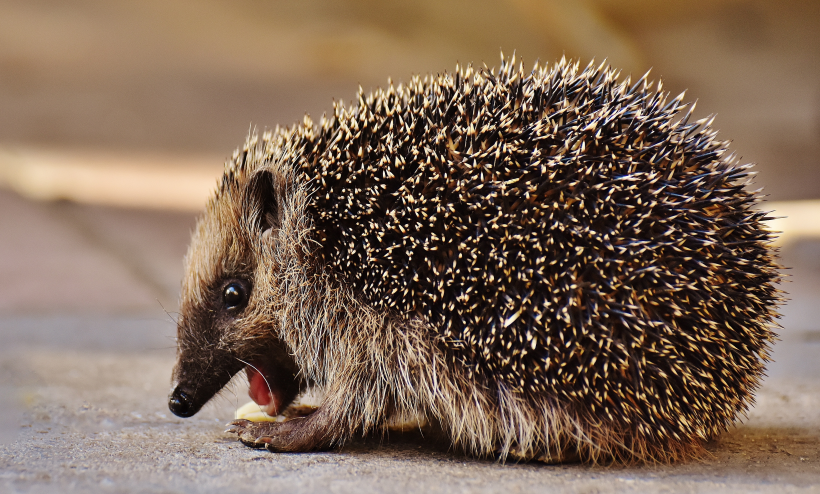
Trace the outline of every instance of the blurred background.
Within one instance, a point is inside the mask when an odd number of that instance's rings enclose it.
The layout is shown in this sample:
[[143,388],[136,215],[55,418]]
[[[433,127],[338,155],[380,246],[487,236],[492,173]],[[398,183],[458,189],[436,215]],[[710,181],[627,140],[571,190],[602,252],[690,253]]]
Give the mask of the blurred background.
[[716,126],[746,161],[757,162],[760,183],[775,201],[820,197],[820,3],[815,0],[574,0],[420,0],[415,2],[374,0],[233,0],[152,0],[111,2],[104,0],[1,0],[0,5],[0,145],[9,160],[62,162],[72,158],[106,167],[160,164],[178,168],[198,161],[212,173],[252,129],[295,123],[307,112],[315,118],[329,110],[333,99],[352,99],[359,84],[366,90],[422,74],[454,70],[456,63],[498,66],[501,50],[508,56],[514,51],[528,68],[537,60],[550,64],[563,55],[587,62],[606,60],[636,78],[652,68],[652,79],[662,78],[672,94],[687,90],[687,101],[698,100],[699,115],[717,114]]
[[360,84],[366,91],[419,74],[453,71],[457,63],[498,66],[501,54],[515,54],[528,67],[537,61],[552,63],[564,55],[586,63],[605,59],[635,79],[651,69],[651,79],[663,78],[672,95],[687,91],[686,101],[697,101],[697,116],[718,115],[714,125],[746,162],[756,162],[757,186],[763,187],[781,219],[771,228],[784,231],[784,264],[820,275],[820,249],[811,238],[820,234],[820,163],[820,3],[816,0],[575,0],[421,0],[414,2],[374,0],[150,0],[113,2],[106,0],[0,0],[0,195],[0,276],[5,281],[0,314],[31,315],[74,313],[160,313],[175,310],[182,258],[191,224],[212,189],[226,159],[251,130],[291,125],[307,113],[317,120],[337,99],[352,100]]
[[820,241],[820,64],[820,2],[816,0],[416,0],[231,0],[0,0],[0,338],[0,395],[17,397],[0,401],[8,437],[17,435],[19,410],[40,410],[53,405],[54,371],[47,375],[20,355],[38,355],[53,363],[75,351],[62,367],[85,369],[89,384],[61,384],[77,391],[65,403],[105,385],[108,371],[78,365],[112,352],[155,356],[163,363],[139,393],[161,415],[173,353],[174,313],[188,235],[227,158],[251,130],[292,124],[308,113],[317,120],[337,99],[352,100],[359,85],[368,90],[418,74],[453,71],[457,63],[493,66],[514,52],[530,68],[534,62],[552,63],[563,55],[588,63],[605,59],[635,79],[651,68],[651,79],[663,78],[667,90],[698,102],[696,115],[718,114],[714,125],[746,162],[756,162],[757,182],[774,202],[763,206],[787,217],[772,226],[786,232],[780,244],[790,278],[782,287],[791,294],[770,376],[812,378],[820,371]]

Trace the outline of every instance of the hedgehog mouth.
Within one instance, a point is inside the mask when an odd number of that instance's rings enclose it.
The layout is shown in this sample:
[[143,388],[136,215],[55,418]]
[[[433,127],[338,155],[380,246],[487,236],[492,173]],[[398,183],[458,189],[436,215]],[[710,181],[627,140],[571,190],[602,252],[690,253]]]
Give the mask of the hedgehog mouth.
[[249,384],[249,396],[267,415],[274,416],[278,415],[287,405],[286,401],[288,401],[285,390],[280,386],[278,380],[266,367],[262,362],[253,362],[246,367],[246,371]]

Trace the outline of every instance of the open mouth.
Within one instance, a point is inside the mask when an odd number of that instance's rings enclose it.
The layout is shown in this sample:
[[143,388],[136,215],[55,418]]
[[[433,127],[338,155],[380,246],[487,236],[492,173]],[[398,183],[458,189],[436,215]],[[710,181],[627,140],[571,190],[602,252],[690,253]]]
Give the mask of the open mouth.
[[283,387],[281,380],[267,369],[263,363],[255,362],[246,367],[246,371],[250,387],[249,394],[251,398],[267,415],[274,416],[279,415],[294,397],[294,393],[287,389],[293,386],[287,386]]
[[288,372],[280,367],[262,362],[254,361],[245,368],[249,383],[249,395],[253,401],[242,406],[236,412],[235,418],[256,421],[284,421],[307,416],[316,411],[323,400],[324,394],[322,389],[315,387],[301,385],[294,373]]

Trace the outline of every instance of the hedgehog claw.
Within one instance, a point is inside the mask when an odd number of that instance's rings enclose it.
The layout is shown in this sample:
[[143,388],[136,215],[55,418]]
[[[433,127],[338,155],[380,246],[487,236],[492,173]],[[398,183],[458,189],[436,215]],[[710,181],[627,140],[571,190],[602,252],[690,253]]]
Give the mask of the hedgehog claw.
[[236,420],[226,424],[228,428],[223,432],[228,433],[235,433],[239,434],[253,422],[247,420],[242,419]]
[[283,450],[276,447],[272,442],[267,442],[264,446],[266,450],[270,452],[275,453],[283,452]]
[[241,437],[239,439],[242,444],[248,447],[256,449],[260,449],[264,447],[265,447],[265,443],[258,443],[246,440]]
[[265,422],[259,423],[243,419],[239,419],[228,424],[229,428],[224,432],[237,434],[240,441],[247,446],[257,448],[261,448],[272,441],[271,428],[276,428],[273,424]]

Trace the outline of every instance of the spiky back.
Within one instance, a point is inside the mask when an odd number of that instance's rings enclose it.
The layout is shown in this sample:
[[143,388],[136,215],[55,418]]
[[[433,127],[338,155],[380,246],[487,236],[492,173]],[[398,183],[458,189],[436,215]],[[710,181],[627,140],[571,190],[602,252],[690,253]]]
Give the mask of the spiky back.
[[645,78],[633,86],[609,69],[562,62],[527,73],[506,62],[498,72],[466,70],[427,78],[365,96],[360,90],[358,104],[349,109],[337,104],[335,116],[317,129],[308,124],[282,135],[276,159],[290,160],[314,192],[308,209],[313,219],[321,264],[373,306],[408,317],[422,317],[445,338],[448,355],[475,378],[523,392],[525,396],[547,395],[655,439],[711,436],[724,428],[747,405],[764,367],[776,301],[777,268],[754,194],[743,189],[748,167],[738,167],[709,126],[676,116],[685,105],[649,88]]

